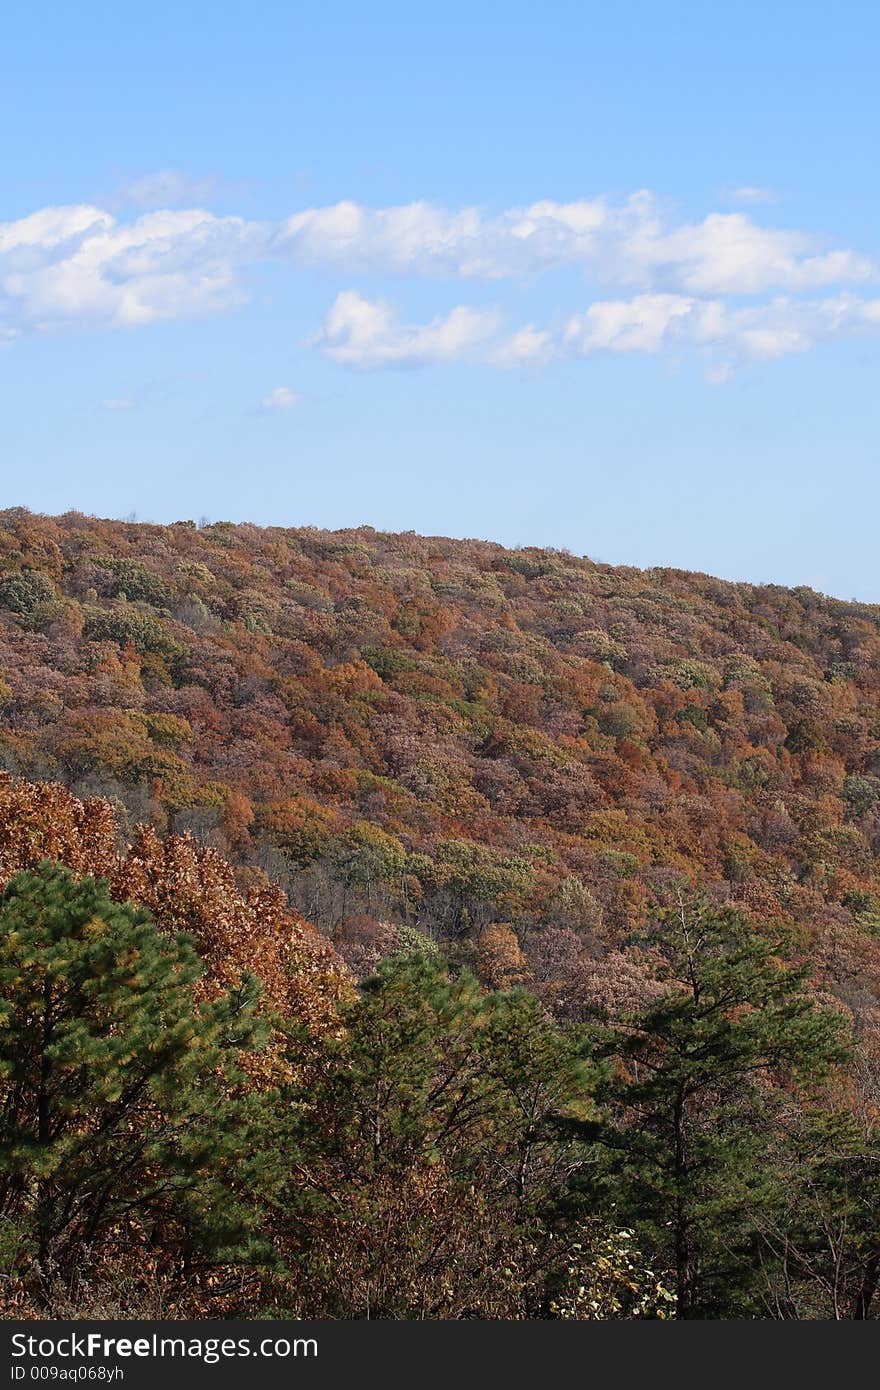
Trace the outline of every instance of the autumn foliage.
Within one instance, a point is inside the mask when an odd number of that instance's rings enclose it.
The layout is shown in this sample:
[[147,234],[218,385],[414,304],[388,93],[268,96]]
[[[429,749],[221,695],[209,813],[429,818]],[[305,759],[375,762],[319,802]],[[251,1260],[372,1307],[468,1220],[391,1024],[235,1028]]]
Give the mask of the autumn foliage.
[[[346,1316],[650,1316],[683,1315],[874,1316],[880,1283],[876,1143],[880,1068],[880,607],[772,585],[736,584],[669,569],[619,569],[562,552],[359,530],[112,522],[72,513],[52,520],[17,508],[0,514],[0,890],[51,861],[118,905],[137,904],[165,938],[189,937],[200,962],[185,1009],[215,1006],[255,979],[269,1041],[239,1059],[266,1141],[248,1140],[248,1172],[221,1176],[259,1215],[260,1254],[221,1259],[174,1286],[177,1312],[238,1309]],[[689,1070],[693,1027],[708,1029],[699,1001],[683,1016],[689,973],[670,976],[668,922],[716,923],[723,980],[736,964],[791,994],[792,1018],[815,1007],[840,1043],[813,1058],[825,1088],[818,1122],[784,1049],[757,1049],[759,1078],[742,1086]],[[706,1199],[701,1178],[666,1167],[667,1114],[678,1108],[727,1181]],[[149,1236],[128,1307],[146,1307],[141,1269],[153,1271],[163,1298],[179,1248]],[[669,1249],[666,1201],[682,1206],[685,1180],[705,1237],[694,1249]],[[679,1047],[688,1067],[669,1071],[669,1100],[641,1076]],[[722,1041],[760,1006],[748,991],[717,1023]],[[530,1076],[548,1103],[520,1129],[520,1087]],[[62,1314],[76,1295],[38,1285],[20,1295]],[[533,1187],[516,1182],[517,1155],[537,1144]],[[734,1295],[706,1294],[709,1277],[722,1289],[734,1248],[739,1272]],[[748,1283],[759,1246],[771,1274],[760,1289]],[[664,1199],[654,1211],[640,1197],[661,1174]],[[754,1153],[773,1168],[753,1191]],[[749,1142],[727,1150],[724,1136],[738,1126]]]
[[259,975],[269,1004],[295,1012],[318,1033],[335,1027],[337,1004],[347,988],[348,973],[328,942],[287,906],[282,891],[266,882],[240,892],[232,869],[214,850],[200,847],[191,836],[168,836],[162,841],[150,826],[138,826],[131,844],[120,846],[113,806],[97,797],[81,802],[58,784],[15,783],[6,773],[0,777],[0,889],[22,870],[34,869],[44,860],[55,860],[78,875],[105,878],[116,902],[135,902],[148,909],[159,928],[170,935],[182,932],[191,937],[206,968],[200,987],[208,995],[239,986],[247,973]]
[[[614,568],[560,552],[358,530],[341,532],[185,522],[167,526],[102,521],[74,513],[53,520],[16,509],[0,515],[0,764],[17,777],[61,783],[82,800],[90,867],[101,868],[115,852],[94,795],[114,804],[133,892],[148,893],[154,863],[206,901],[233,891],[227,870],[176,837],[163,846],[138,824],[194,839],[233,863],[243,898],[262,893],[261,912],[288,921],[269,880],[358,967],[382,951],[364,942],[410,925],[442,942],[485,939],[487,957],[498,951],[497,923],[506,923],[547,988],[567,998],[595,959],[624,946],[652,904],[686,880],[762,922],[797,922],[819,986],[843,997],[867,1035],[877,1028],[880,969],[880,608],[797,589],[730,583],[679,571]],[[238,942],[254,931],[246,904],[228,928]],[[226,945],[216,940],[207,952],[220,974]],[[575,934],[564,952],[546,932]],[[211,932],[193,904],[193,931]],[[253,946],[273,951],[269,930]],[[551,958],[563,973],[547,979]]]

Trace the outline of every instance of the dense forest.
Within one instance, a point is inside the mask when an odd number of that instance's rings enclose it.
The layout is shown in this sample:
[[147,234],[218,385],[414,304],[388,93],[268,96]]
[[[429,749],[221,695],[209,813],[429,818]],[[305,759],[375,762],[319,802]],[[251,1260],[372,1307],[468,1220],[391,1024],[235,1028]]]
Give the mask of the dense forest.
[[735,584],[679,571],[614,568],[562,552],[375,532],[102,521],[74,513],[53,520],[16,509],[0,515],[0,1300],[17,1316],[306,1316],[340,1318],[876,1317],[880,1311],[880,607],[769,585]]

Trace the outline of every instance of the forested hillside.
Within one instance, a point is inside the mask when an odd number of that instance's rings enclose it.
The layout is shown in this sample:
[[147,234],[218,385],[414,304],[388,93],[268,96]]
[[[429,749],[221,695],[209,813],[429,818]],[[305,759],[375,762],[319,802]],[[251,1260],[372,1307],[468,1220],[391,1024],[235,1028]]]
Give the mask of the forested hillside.
[[[128,1309],[347,1317],[872,1316],[880,1275],[875,1123],[880,1083],[880,607],[675,571],[616,568],[554,551],[359,531],[120,523],[71,514],[52,520],[18,509],[0,514],[0,956],[0,1075],[17,1131],[0,1145],[0,1202],[25,1280],[10,1286],[16,1309],[70,1310],[72,1267],[90,1240],[101,1253],[84,1307],[128,1279]],[[164,1014],[192,1042],[156,1069],[155,1021],[139,975],[122,977],[109,1002],[136,1031],[123,1065],[147,1068],[131,1090],[83,1092],[82,1129],[102,1138],[93,1151],[40,1131],[46,1039],[21,1050],[46,983],[81,969],[89,1048],[106,1047],[107,959],[129,963],[143,954]],[[106,1137],[152,1133],[161,1113],[166,1146],[145,1145],[137,1179]],[[94,1209],[94,1171],[125,1171],[122,1196]],[[85,1045],[72,1017],[68,1066],[80,1077]]]
[[829,599],[810,590],[728,583],[679,571],[616,569],[563,553],[400,535],[181,523],[168,527],[100,521],[74,513],[53,521],[15,509],[0,518],[0,758],[14,776],[61,781],[79,796],[101,794],[116,802],[125,835],[141,820],[215,845],[251,883],[263,871],[361,968],[382,953],[386,923],[415,925],[439,940],[480,939],[503,971],[523,947],[529,959],[515,966],[574,989],[578,950],[593,957],[624,944],[657,897],[664,899],[684,877],[764,921],[784,917],[801,925],[818,978],[870,1013],[880,975],[880,880],[880,607]]

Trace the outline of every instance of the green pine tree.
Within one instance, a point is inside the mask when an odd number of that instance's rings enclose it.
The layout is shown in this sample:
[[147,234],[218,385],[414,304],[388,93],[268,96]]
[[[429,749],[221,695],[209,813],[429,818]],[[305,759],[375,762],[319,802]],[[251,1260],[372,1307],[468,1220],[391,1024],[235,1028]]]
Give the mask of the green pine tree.
[[805,991],[805,971],[784,964],[780,938],[756,931],[738,912],[701,903],[665,914],[650,944],[659,955],[660,996],[634,1018],[619,1021],[609,1032],[603,1050],[611,1065],[601,1092],[608,1120],[594,1131],[605,1153],[608,1189],[626,1224],[632,1221],[644,1248],[673,1275],[679,1318],[747,1316],[753,1310],[752,1289],[760,1268],[760,1217],[779,1200],[784,1167],[773,1163],[774,1137],[780,1110],[799,1088],[815,1086],[845,1057],[839,1015],[818,1006]]
[[0,1212],[29,1231],[39,1269],[62,1275],[113,1230],[132,1222],[185,1226],[193,1239],[230,1242],[238,1220],[236,1204],[217,1187],[242,1125],[235,1057],[257,1042],[254,982],[212,1004],[197,1004],[193,990],[202,968],[188,938],[160,935],[144,909],[111,900],[106,882],[76,877],[49,861],[13,879],[0,899]]

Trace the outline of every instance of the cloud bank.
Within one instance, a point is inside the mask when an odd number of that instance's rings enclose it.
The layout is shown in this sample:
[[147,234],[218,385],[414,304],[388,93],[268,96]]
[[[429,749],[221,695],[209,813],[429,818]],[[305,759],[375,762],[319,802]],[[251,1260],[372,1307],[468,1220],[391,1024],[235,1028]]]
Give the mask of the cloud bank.
[[[435,281],[486,285],[491,302],[483,306],[456,303],[424,324],[405,322],[388,302],[344,285],[311,341],[339,364],[360,369],[462,361],[534,368],[566,357],[691,350],[705,355],[710,379],[719,380],[744,361],[766,361],[842,337],[880,332],[880,302],[869,290],[880,278],[879,261],[854,249],[824,245],[805,231],[764,226],[745,211],[711,212],[698,221],[678,221],[656,196],[642,191],[622,201],[599,197],[563,203],[546,200],[492,214],[474,207],[450,211],[425,202],[373,209],[351,202],[301,210],[280,221],[260,222],[198,208],[164,208],[126,217],[89,204],[43,209],[0,226],[0,339],[69,330],[126,328],[235,310],[248,300],[247,273],[259,264],[274,264],[280,274],[334,273],[341,277],[428,278]],[[516,288],[550,273],[568,272],[552,290],[560,301],[549,324],[509,322]],[[139,197],[180,194],[197,187],[168,171],[134,188]],[[759,202],[756,189],[735,190],[741,201]],[[502,289],[508,302],[503,317],[495,302]]]

